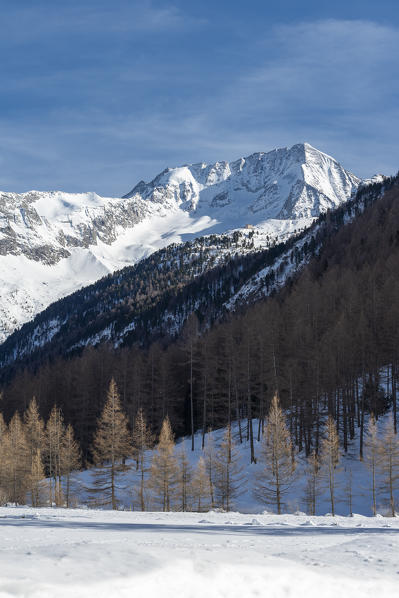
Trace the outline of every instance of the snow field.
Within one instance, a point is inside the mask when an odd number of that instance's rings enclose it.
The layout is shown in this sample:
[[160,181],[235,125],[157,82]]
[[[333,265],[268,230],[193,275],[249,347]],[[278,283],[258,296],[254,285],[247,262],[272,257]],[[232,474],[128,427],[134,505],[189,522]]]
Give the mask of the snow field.
[[131,597],[196,598],[201,596],[238,598],[256,596],[310,598],[316,596],[321,598],[340,597],[363,598],[377,594],[382,598],[396,596],[399,582],[399,519],[366,518],[356,514],[353,518],[311,517],[300,515],[258,515],[254,518],[240,513],[152,513],[51,509],[38,509],[1,507],[0,512],[0,597],[49,598]]

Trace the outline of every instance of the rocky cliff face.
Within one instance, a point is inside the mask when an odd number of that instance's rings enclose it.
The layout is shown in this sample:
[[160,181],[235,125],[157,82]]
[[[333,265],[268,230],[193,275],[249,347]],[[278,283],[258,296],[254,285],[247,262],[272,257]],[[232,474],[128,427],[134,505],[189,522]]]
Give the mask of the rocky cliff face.
[[171,243],[194,238],[207,233],[220,233],[250,225],[263,232],[259,239],[286,238],[296,230],[305,228],[319,214],[344,202],[356,191],[361,181],[332,158],[304,143],[289,148],[277,149],[267,153],[259,153],[231,162],[218,162],[214,164],[196,164],[165,170],[149,183],[141,182],[124,198],[103,198],[93,193],[72,194],[57,192],[0,193],[0,282],[2,290],[0,298],[0,341],[4,340],[11,332],[54,301],[96,280],[105,274],[134,263],[153,252]]
[[93,193],[79,194],[70,194],[59,192],[42,192],[32,191],[24,194],[8,193],[0,193],[0,255],[24,255],[30,260],[42,262],[47,265],[54,265],[60,260],[71,255],[70,250],[77,247],[88,248],[100,241],[108,245],[116,241],[119,232],[118,227],[124,229],[133,227],[139,222],[156,211],[150,203],[139,199],[129,200],[102,198]]
[[168,203],[171,207],[176,206],[191,212],[206,213],[236,221],[236,226],[240,226],[243,217],[257,225],[262,219],[292,219],[317,217],[321,211],[335,207],[347,199],[357,188],[360,182],[358,178],[344,169],[337,161],[307,144],[299,144],[289,148],[277,149],[267,153],[256,153],[233,162],[218,162],[212,165],[197,164],[171,169],[167,169],[146,185],[143,180],[125,197],[143,199],[162,204]]

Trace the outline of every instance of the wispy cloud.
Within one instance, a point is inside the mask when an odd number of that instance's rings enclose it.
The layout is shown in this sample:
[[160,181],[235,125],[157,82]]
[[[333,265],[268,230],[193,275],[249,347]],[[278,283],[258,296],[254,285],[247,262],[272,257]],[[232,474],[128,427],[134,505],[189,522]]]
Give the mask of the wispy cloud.
[[203,141],[202,146],[218,148],[231,156],[232,150],[244,152],[307,140],[348,162],[348,166],[363,175],[371,174],[375,167],[384,167],[387,172],[395,171],[399,164],[399,153],[396,136],[399,125],[399,68],[396,51],[399,46],[399,32],[397,28],[371,22],[327,20],[323,21],[276,26],[265,40],[260,40],[252,50],[256,52],[258,65],[249,71],[238,73],[236,78],[227,86],[195,105],[195,112],[191,111],[192,123],[198,123],[198,138]]
[[126,34],[133,33],[142,33],[146,34],[175,31],[183,27],[187,28],[205,24],[205,19],[194,18],[173,4],[166,2],[156,4],[150,0],[118,0],[117,4],[102,0],[86,0],[82,2],[76,2],[55,3],[51,1],[39,1],[34,3],[22,1],[14,4],[12,9],[3,12],[0,16],[0,22],[2,30],[1,41],[14,44],[23,43],[29,43],[33,40],[40,40],[42,43],[44,38],[55,38],[60,35],[70,35],[74,37],[83,33],[89,36],[101,34],[112,35],[112,33]]
[[265,40],[258,40],[252,49],[257,55],[257,66],[248,71],[239,71],[229,84],[204,97],[191,99],[181,107],[177,116],[173,110],[148,114],[138,122],[131,116],[126,127],[120,127],[114,120],[107,133],[121,140],[130,136],[145,148],[154,147],[165,153],[165,160],[181,156],[182,160],[233,158],[257,150],[265,150],[306,140],[341,159],[346,166],[362,176],[368,176],[378,170],[390,173],[399,168],[399,151],[397,143],[397,131],[399,127],[399,66],[397,60],[397,49],[399,45],[399,29],[370,22],[328,20],[275,27]]
[[[27,73],[22,79],[15,69],[4,82],[3,89],[18,94],[28,93],[30,101],[50,105],[45,113],[23,114],[11,119],[0,115],[0,154],[3,158],[2,181],[10,188],[33,186],[25,182],[31,178],[36,186],[93,189],[106,194],[120,194],[130,189],[139,178],[149,178],[163,167],[191,161],[227,159],[305,140],[338,158],[345,166],[361,176],[368,176],[377,171],[392,173],[399,168],[397,133],[399,126],[399,67],[397,59],[399,31],[396,27],[358,20],[321,20],[273,26],[262,37],[248,41],[247,54],[239,60],[234,53],[234,66],[225,77],[218,62],[215,48],[215,62],[192,61],[192,45],[176,47],[177,55],[152,58],[153,46],[137,44],[129,55],[125,47],[110,60],[106,54],[98,64],[95,52],[84,64],[78,59],[49,71]],[[107,17],[108,9],[101,3],[103,14],[90,22],[91,34],[98,35],[107,23],[114,36],[112,50],[118,47],[119,29],[142,31],[144,38],[161,31],[172,33],[170,40],[186,26],[195,28],[199,22],[172,5],[121,3],[123,15]],[[77,25],[82,32],[89,17],[90,3],[86,3]],[[54,26],[71,28],[67,20]],[[129,11],[133,4],[138,11]],[[69,21],[76,23],[76,15]]]
[[295,104],[299,103],[301,107],[309,102],[321,109],[328,107],[352,109],[366,106],[371,107],[383,97],[385,93],[391,94],[393,81],[389,75],[398,71],[397,50],[399,43],[399,29],[370,22],[328,20],[319,22],[277,27],[271,39],[264,43],[264,52],[271,54],[270,58],[265,57],[265,63],[244,79],[243,83],[267,92],[266,101],[270,100],[275,108],[292,102],[291,94],[295,93]]

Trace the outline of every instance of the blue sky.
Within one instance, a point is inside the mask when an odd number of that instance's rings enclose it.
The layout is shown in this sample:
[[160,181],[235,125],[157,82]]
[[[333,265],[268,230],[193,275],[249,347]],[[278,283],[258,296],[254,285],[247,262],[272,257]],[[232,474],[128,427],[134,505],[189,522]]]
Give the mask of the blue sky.
[[117,196],[128,192],[139,179],[149,179],[164,168],[190,162],[232,159],[255,152],[306,141],[337,158],[344,166],[362,177],[378,172],[393,173],[399,169],[399,9],[397,1],[340,0],[330,1],[208,1],[92,0],[0,1],[0,190],[61,189],[68,191],[94,190],[100,194]]

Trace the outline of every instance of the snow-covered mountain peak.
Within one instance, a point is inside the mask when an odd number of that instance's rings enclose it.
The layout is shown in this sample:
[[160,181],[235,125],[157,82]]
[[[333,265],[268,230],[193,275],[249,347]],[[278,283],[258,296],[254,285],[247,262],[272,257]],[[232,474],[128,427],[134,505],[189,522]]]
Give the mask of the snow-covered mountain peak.
[[93,193],[75,193],[32,191],[20,194],[0,192],[0,282],[3,288],[0,303],[0,342],[10,332],[53,301],[122,267],[133,264],[154,251],[172,243],[184,241],[209,233],[218,234],[252,225],[262,231],[261,238],[281,239],[309,225],[319,214],[344,202],[354,193],[361,181],[332,158],[304,142],[290,147],[255,153],[230,162],[220,161],[210,164],[204,162],[166,169],[149,182],[141,181],[123,198],[105,198]]
[[188,211],[209,212],[219,220],[223,212],[227,212],[230,220],[235,217],[237,222],[231,226],[242,227],[242,219],[255,226],[261,219],[278,218],[289,219],[293,218],[316,217],[321,211],[335,207],[351,196],[360,183],[360,179],[348,172],[333,158],[306,143],[298,143],[289,148],[279,148],[266,153],[258,152],[230,163],[224,161],[211,164],[199,163],[176,168],[169,168],[148,183],[140,182],[126,197],[134,197],[149,201],[163,202],[171,206],[176,205]]
[[388,177],[385,175],[378,173],[380,174],[376,174],[369,178],[365,179],[362,180],[360,186],[362,187],[370,185],[377,184],[384,182]]

